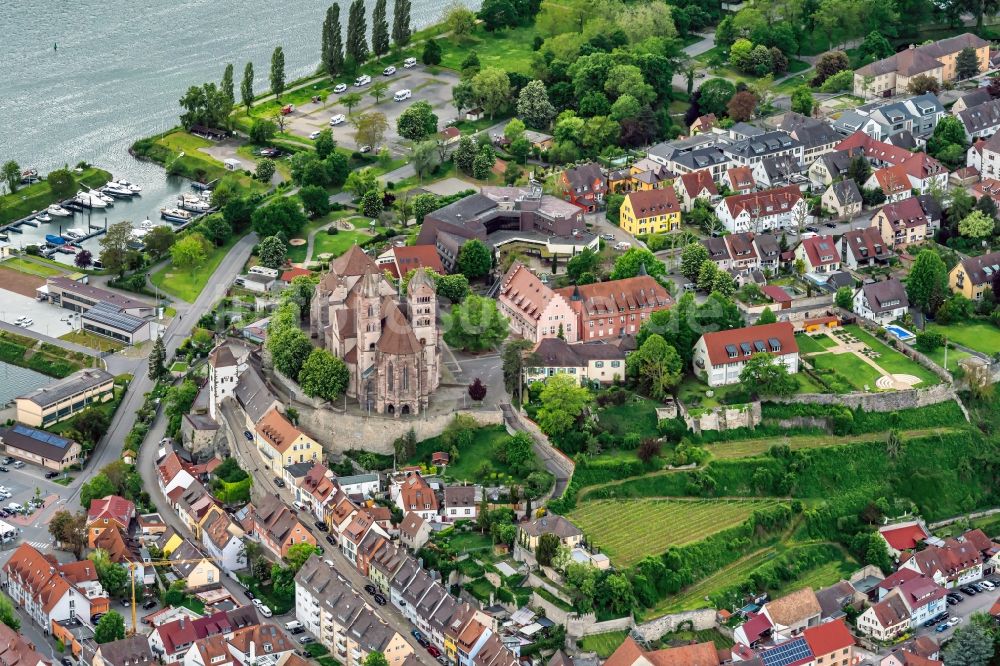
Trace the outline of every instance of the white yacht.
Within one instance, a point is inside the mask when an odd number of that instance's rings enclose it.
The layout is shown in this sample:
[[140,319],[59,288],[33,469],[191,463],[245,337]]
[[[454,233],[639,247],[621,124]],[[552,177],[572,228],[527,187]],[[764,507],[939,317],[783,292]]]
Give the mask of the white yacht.
[[62,232],[62,237],[69,241],[76,241],[86,236],[86,232],[82,229],[78,228],[71,228]]
[[89,191],[92,197],[95,197],[101,200],[108,206],[114,206],[114,199],[113,197],[98,191],[92,189]]
[[59,217],[70,217],[74,214],[70,211],[57,204],[52,204],[45,210],[49,215]]
[[50,222],[52,218],[47,212],[43,211],[35,216],[35,220],[39,222]]
[[135,195],[129,188],[114,182],[110,182],[101,189],[102,193],[119,198],[130,198]]
[[161,220],[156,221],[154,222],[148,218],[139,223],[139,229],[143,230],[148,232],[157,227],[169,227],[169,224]]
[[129,181],[125,179],[119,179],[116,184],[128,189],[133,195],[137,195],[142,192],[142,187]]
[[197,213],[203,213],[208,212],[211,208],[211,204],[207,201],[195,195],[183,194],[178,197],[177,205],[179,209]]
[[86,208],[97,209],[103,209],[107,207],[107,203],[101,198],[96,197],[90,193],[83,191],[79,191],[76,196],[75,199],[80,205]]
[[178,223],[178,224],[190,221],[193,216],[190,212],[175,208],[160,209],[161,217],[169,222]]

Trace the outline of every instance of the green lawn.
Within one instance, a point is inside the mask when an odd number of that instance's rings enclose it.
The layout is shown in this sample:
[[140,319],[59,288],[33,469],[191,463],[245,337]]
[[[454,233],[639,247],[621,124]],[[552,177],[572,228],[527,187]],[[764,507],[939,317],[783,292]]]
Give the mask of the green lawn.
[[866,386],[872,391],[876,390],[876,382],[881,375],[879,372],[852,353],[836,354],[826,353],[810,357],[809,360],[817,370],[833,370],[842,382],[857,391],[864,391]]
[[603,428],[618,436],[623,436],[629,433],[637,433],[644,439],[658,436],[656,412],[656,408],[662,404],[638,395],[632,395],[626,402],[620,405],[610,405],[599,410],[597,414],[598,421]]
[[580,648],[586,652],[595,652],[600,659],[607,659],[622,643],[628,635],[627,631],[623,630],[585,636],[579,641]]
[[201,292],[224,257],[241,238],[233,236],[222,246],[214,249],[203,266],[192,272],[175,270],[170,264],[152,274],[149,278],[158,288],[171,295],[192,304]]
[[[494,446],[510,437],[502,425],[479,428],[475,430],[472,443],[459,449],[459,458],[447,466],[446,476],[456,480],[475,481],[483,480],[478,473],[483,466],[488,466],[492,473],[504,475],[510,474],[507,466],[495,459],[493,452]],[[439,436],[418,442],[415,455],[405,464],[430,464],[431,456],[436,451],[447,451]]]
[[[133,150],[138,156],[147,158],[164,166],[168,172],[186,177],[193,180],[208,182],[234,173],[225,169],[224,164],[199,149],[215,145],[211,142],[178,129],[158,136],[139,140],[133,144]],[[238,179],[242,186],[259,191],[264,190],[267,186],[240,172]]]
[[327,254],[331,254],[334,258],[338,257],[348,251],[353,245],[360,244],[371,237],[370,234],[360,231],[349,232],[341,231],[333,236],[322,231],[317,234],[314,240],[313,260],[316,261],[320,255]]
[[584,502],[566,516],[584,532],[589,543],[608,555],[617,567],[627,567],[649,555],[660,555],[672,546],[679,546],[701,540],[716,532],[742,523],[756,510],[773,504],[770,500],[752,501],[705,500],[686,501],[651,499],[623,500],[615,499]]
[[102,352],[106,351],[115,352],[123,349],[125,345],[120,342],[82,330],[75,330],[58,337],[61,339],[88,347]]
[[53,266],[40,264],[30,260],[18,257],[13,257],[6,260],[0,265],[24,273],[40,277],[48,277],[64,275],[65,271],[59,269]]
[[1000,329],[989,322],[981,321],[971,321],[944,325],[934,323],[928,324],[927,329],[941,334],[949,340],[975,350],[991,355],[1000,350]]
[[970,353],[957,349],[949,342],[947,353],[947,367],[945,367],[945,346],[939,347],[932,352],[924,354],[941,367],[951,372],[953,372],[958,369],[960,360],[971,356]]
[[807,354],[825,351],[837,343],[824,334],[813,336],[805,334],[799,334],[795,336],[795,340],[799,348],[800,354]]
[[476,52],[482,68],[497,67],[505,71],[513,71],[528,75],[532,74],[531,60],[533,55],[532,45],[537,32],[534,26],[520,28],[492,33],[488,32],[481,26],[477,26],[472,35],[461,39],[448,37],[437,40],[442,48],[442,66],[459,71],[463,62],[470,52]]
[[939,378],[931,371],[879,340],[856,324],[852,324],[845,327],[851,333],[874,351],[881,355],[873,360],[888,372],[894,374],[908,374],[918,377],[922,380],[918,387],[926,387],[939,383]]
[[[327,225],[332,221],[344,218],[354,214],[354,212],[349,210],[333,211],[323,216],[309,221],[296,237],[307,240],[310,233]],[[307,252],[308,244],[301,245],[289,245],[287,255],[289,260],[293,263],[304,263]],[[327,236],[326,231],[319,231],[316,238],[319,240],[321,236]],[[314,251],[314,257],[318,254]]]
[[[0,196],[0,224],[22,219],[36,211],[41,211],[51,204],[64,199],[54,194],[45,180],[28,186],[20,187],[16,192]],[[111,178],[111,173],[95,167],[89,167],[80,174],[73,173],[77,181],[90,187],[97,188],[107,183]]]
[[448,539],[451,547],[460,552],[467,552],[479,550],[491,550],[493,546],[492,538],[478,532],[462,532],[453,535]]

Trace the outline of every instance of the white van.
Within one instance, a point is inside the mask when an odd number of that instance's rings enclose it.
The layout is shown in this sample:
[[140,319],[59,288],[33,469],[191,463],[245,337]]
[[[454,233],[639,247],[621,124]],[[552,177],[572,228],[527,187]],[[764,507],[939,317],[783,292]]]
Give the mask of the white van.
[[631,247],[631,243],[623,241],[617,243],[614,247],[614,249],[621,251],[627,250]]
[[249,274],[261,275],[273,278],[277,278],[279,274],[278,270],[259,265],[250,268],[248,271]]
[[368,75],[362,75],[357,77],[354,83],[354,86],[359,87],[366,85],[371,83],[371,77]]
[[415,57],[409,57],[404,60],[403,65],[404,68],[411,68],[416,66],[417,61]]
[[284,623],[285,629],[291,631],[295,630],[299,628],[303,627],[302,623],[296,620]]
[[395,102],[400,102],[410,98],[412,94],[411,90],[407,89],[403,89],[395,93],[393,98]]
[[298,510],[303,512],[307,511],[307,507],[302,503],[298,501],[294,501],[293,506]]

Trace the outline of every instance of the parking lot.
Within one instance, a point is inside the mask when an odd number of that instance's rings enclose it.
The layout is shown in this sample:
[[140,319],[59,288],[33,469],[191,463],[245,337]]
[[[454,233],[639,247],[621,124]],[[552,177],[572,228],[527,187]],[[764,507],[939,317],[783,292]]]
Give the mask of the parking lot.
[[[51,547],[51,536],[48,532],[47,523],[59,504],[63,502],[62,497],[66,490],[64,486],[55,483],[62,473],[51,479],[44,478],[48,470],[27,463],[17,468],[14,463],[3,463],[7,456],[0,456],[0,485],[7,491],[1,494],[6,497],[0,501],[0,519],[20,530],[19,538],[4,545],[4,549],[9,549],[21,541],[26,541],[37,547]],[[24,509],[20,512],[11,511],[11,504],[20,505]],[[37,497],[40,506],[34,507],[30,506]]]
[[[951,618],[960,618],[958,622],[952,624],[942,631],[938,631],[940,622],[933,626],[917,628],[915,635],[926,635],[941,643],[951,637],[957,627],[961,627],[967,623],[971,615],[978,612],[988,612],[1000,595],[1000,589],[990,591],[980,592],[974,595],[969,595],[959,590],[948,590],[949,593],[958,593],[963,599],[956,604],[947,606],[948,613]],[[985,578],[995,585],[1000,585],[1000,576],[992,575]]]
[[[339,101],[344,94],[357,92],[363,95],[362,103],[352,109],[352,115],[377,111],[385,115],[389,126],[383,142],[396,154],[403,154],[403,141],[396,132],[396,120],[408,106],[418,101],[428,101],[438,116],[440,128],[457,115],[452,103],[452,88],[461,80],[455,73],[440,70],[432,74],[421,64],[409,69],[404,69],[401,63],[391,63],[386,60],[386,65],[393,64],[399,69],[389,77],[378,75],[372,77],[372,82],[361,87],[349,86],[343,94],[332,93],[325,102],[303,104],[287,116],[287,131],[306,138],[313,132],[330,127],[337,145],[353,150],[359,149],[354,137],[354,129],[349,120],[331,128],[329,122],[331,117],[338,114],[348,115],[347,110]],[[389,85],[386,95],[377,105],[369,93],[373,85],[383,81]],[[408,88],[413,95],[404,102],[393,102],[393,93]]]
[[4,289],[0,289],[0,320],[15,325],[20,317],[26,317],[33,321],[26,327],[36,332],[52,337],[59,337],[72,331],[79,323],[78,316],[69,310]]

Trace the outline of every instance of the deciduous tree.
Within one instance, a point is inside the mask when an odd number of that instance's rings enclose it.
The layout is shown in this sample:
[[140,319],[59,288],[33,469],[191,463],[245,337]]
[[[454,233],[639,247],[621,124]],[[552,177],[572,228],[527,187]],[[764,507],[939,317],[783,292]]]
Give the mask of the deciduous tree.
[[540,130],[546,130],[550,127],[552,120],[556,115],[556,110],[550,101],[545,84],[537,79],[530,82],[522,88],[518,96],[516,111],[519,117],[530,127]]
[[355,139],[358,145],[366,145],[371,146],[373,150],[380,145],[388,128],[388,123],[384,114],[380,112],[367,112],[359,115],[351,120],[352,125],[355,130]]
[[975,239],[979,239],[989,237],[993,232],[995,223],[994,219],[979,210],[974,210],[960,221],[958,227],[960,234],[965,237]]
[[626,366],[629,376],[633,378],[647,395],[656,400],[663,400],[669,396],[680,382],[683,370],[681,360],[675,349],[666,342],[662,336],[654,333],[646,339],[640,348],[627,357]]
[[550,436],[560,436],[575,428],[584,410],[592,401],[591,393],[585,388],[578,385],[574,376],[562,372],[546,379],[540,395],[541,406],[537,413],[537,420],[541,429]]
[[616,259],[610,278],[612,281],[637,276],[644,267],[646,275],[656,278],[666,274],[666,266],[647,249],[638,247],[632,247]]
[[924,249],[919,252],[910,271],[906,284],[907,294],[910,302],[918,306],[926,313],[934,313],[940,307],[948,293],[946,265],[939,255],[931,249]]
[[125,636],[125,628],[124,619],[117,611],[111,610],[104,614],[97,623],[94,630],[94,641],[98,644],[102,644],[123,639]]
[[481,278],[489,273],[492,263],[492,255],[486,245],[477,239],[472,239],[465,242],[459,251],[456,263],[459,272],[464,275],[471,281]]
[[324,349],[313,349],[302,365],[298,378],[299,383],[305,393],[311,397],[319,397],[325,400],[331,401],[342,395],[348,385],[349,377],[349,372],[343,361]]
[[131,222],[125,220],[109,226],[105,234],[100,238],[99,243],[101,250],[101,261],[105,268],[112,272],[122,274],[129,264],[129,256],[132,251],[130,245],[132,240],[133,228]]
[[208,240],[199,233],[190,233],[176,242],[170,249],[172,265],[180,270],[186,270],[192,273],[204,264],[207,259],[211,246]]
[[757,97],[752,93],[748,91],[743,91],[735,94],[730,100],[727,105],[727,112],[730,118],[737,122],[750,120],[752,118],[758,102]]
[[701,242],[692,242],[683,248],[681,255],[681,264],[680,271],[682,275],[691,281],[697,281],[702,264],[709,259],[709,254],[707,249]]
[[494,114],[508,104],[510,100],[510,80],[506,72],[499,68],[489,67],[479,72],[471,81],[473,95],[478,103],[493,120]]
[[275,49],[272,55],[271,62],[270,79],[271,91],[279,101],[285,89],[285,59],[282,47],[278,45]]
[[287,248],[281,238],[272,235],[262,239],[257,248],[258,261],[263,266],[277,270],[281,268],[287,254]]
[[476,19],[475,14],[470,10],[460,3],[456,2],[449,7],[445,14],[444,22],[451,34],[460,39],[470,34],[474,28]]
[[423,99],[409,106],[397,119],[397,132],[403,137],[412,141],[422,141],[437,133],[438,117],[428,102]]
[[955,65],[955,75],[958,80],[962,80],[970,78],[977,75],[980,70],[980,64],[976,50],[970,47],[966,47],[961,50],[956,58]]
[[454,305],[449,313],[444,315],[445,327],[445,340],[451,347],[477,352],[496,348],[508,335],[508,319],[501,315],[494,300],[476,295],[471,293],[461,304]]
[[283,234],[285,238],[293,238],[298,234],[307,221],[298,199],[293,197],[278,197],[270,203],[257,209],[251,216],[251,223],[254,230],[260,237],[272,236],[279,233]]
[[749,388],[757,395],[772,396],[785,396],[793,394],[797,388],[797,381],[788,371],[787,367],[768,353],[757,353],[746,361],[740,375],[741,384]]

